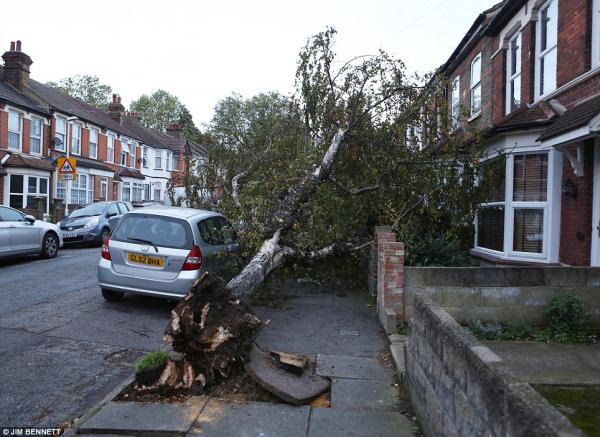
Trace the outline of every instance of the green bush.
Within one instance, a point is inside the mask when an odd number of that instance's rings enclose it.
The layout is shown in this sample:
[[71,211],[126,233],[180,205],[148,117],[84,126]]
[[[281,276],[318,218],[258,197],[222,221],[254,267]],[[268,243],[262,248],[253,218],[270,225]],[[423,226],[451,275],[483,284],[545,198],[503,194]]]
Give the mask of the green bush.
[[466,266],[470,264],[469,254],[461,248],[461,241],[447,233],[443,233],[435,236],[425,234],[419,235],[407,244],[408,249],[407,258],[407,264],[415,266]]
[[533,333],[533,329],[527,322],[511,320],[505,326],[501,335],[501,340],[515,340],[519,341],[528,340],[532,338]]
[[488,323],[484,323],[478,319],[473,321],[469,324],[469,328],[474,335],[479,339],[486,340],[498,340],[502,333],[502,328],[501,324],[496,322]]
[[573,341],[584,341],[590,333],[591,329],[591,315],[585,311],[583,301],[572,294],[561,294],[554,297],[544,310],[545,317],[548,317],[550,323],[547,331],[550,337],[550,341],[568,342]]
[[135,372],[138,373],[151,369],[165,365],[169,359],[169,353],[164,351],[155,351],[148,354],[138,360],[135,367]]

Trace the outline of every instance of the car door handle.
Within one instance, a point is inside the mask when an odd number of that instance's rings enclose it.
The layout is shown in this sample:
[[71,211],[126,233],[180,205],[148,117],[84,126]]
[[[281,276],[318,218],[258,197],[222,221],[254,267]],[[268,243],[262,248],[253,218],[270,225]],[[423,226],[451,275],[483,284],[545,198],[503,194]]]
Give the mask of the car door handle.
[[16,225],[10,225],[9,228],[16,228]]

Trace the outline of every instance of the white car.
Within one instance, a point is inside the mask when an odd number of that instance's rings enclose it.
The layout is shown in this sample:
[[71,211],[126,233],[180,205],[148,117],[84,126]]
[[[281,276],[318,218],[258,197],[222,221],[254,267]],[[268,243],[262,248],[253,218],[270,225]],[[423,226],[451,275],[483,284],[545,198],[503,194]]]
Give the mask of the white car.
[[63,245],[63,240],[61,234],[57,225],[38,220],[30,215],[26,215],[19,211],[10,207],[0,206],[0,258],[25,255],[38,254],[44,258],[53,258],[57,256],[59,250]]

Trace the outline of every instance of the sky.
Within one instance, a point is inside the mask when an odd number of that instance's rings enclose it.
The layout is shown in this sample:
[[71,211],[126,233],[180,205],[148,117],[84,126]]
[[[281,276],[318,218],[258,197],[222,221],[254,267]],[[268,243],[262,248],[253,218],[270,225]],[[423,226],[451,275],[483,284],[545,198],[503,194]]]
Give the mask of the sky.
[[177,96],[190,110],[198,126],[210,122],[216,103],[235,91],[248,98],[261,92],[276,91],[286,94],[292,93],[298,53],[309,37],[332,25],[337,31],[335,50],[341,64],[354,56],[377,53],[380,48],[403,60],[410,72],[426,73],[433,70],[447,60],[479,13],[493,5],[497,0],[226,0],[215,1],[169,0],[117,0],[89,1],[61,0],[47,1],[33,0],[24,8],[24,2],[5,2],[2,6],[3,21],[0,30],[0,53],[9,50],[10,41],[22,40],[22,50],[32,58],[31,76],[40,82],[55,81],[78,74],[95,75],[121,95],[126,105],[143,94],[162,88]]

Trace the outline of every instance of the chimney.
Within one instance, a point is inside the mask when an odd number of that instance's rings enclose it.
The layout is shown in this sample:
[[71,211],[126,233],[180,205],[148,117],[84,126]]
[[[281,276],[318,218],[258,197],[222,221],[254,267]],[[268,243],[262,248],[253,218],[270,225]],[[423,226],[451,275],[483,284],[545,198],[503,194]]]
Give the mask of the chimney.
[[120,124],[122,124],[124,114],[125,110],[124,106],[121,103],[121,97],[117,94],[113,94],[112,99],[112,103],[109,104],[108,111],[108,115],[114,120]]
[[125,116],[132,121],[135,126],[140,126],[141,114],[140,112],[130,111],[126,113]]
[[11,42],[9,51],[5,52],[2,56],[4,63],[4,81],[21,91],[26,87],[30,74],[30,67],[33,62],[29,56],[21,51],[21,41]]
[[171,123],[166,126],[166,131],[168,135],[178,139],[183,139],[183,128],[181,124],[175,123]]

